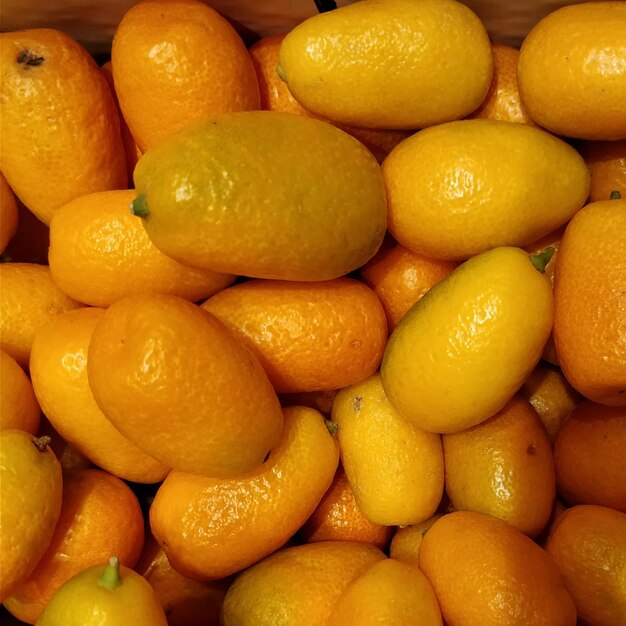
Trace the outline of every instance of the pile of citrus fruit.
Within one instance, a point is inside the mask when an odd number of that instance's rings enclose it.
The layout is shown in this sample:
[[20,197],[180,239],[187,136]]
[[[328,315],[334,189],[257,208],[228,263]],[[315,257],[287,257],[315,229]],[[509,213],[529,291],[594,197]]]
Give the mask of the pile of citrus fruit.
[[108,62],[100,68],[83,46],[55,28],[1,34],[1,245],[0,622],[61,626],[554,626],[625,626],[626,616],[626,2],[589,2],[556,8],[531,29],[519,49],[492,42],[482,22],[467,6],[454,0],[363,0],[308,18],[288,33],[245,42],[233,24],[199,0],[143,0],[130,8],[116,28]]

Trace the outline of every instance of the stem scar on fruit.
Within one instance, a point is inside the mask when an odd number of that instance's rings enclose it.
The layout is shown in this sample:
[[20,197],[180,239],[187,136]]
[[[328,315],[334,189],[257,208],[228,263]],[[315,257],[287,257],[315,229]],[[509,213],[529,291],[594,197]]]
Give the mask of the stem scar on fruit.
[[328,430],[333,437],[339,428],[339,424],[336,423],[331,420],[325,420],[325,423]]
[[131,202],[130,207],[131,213],[143,219],[147,218],[150,212],[147,205],[147,199],[145,194],[141,194]]
[[24,64],[28,68],[41,65],[45,61],[45,57],[36,55],[33,51],[27,50],[22,50],[18,55],[16,60],[18,64]]
[[51,436],[43,436],[38,438],[33,438],[33,445],[37,448],[39,452],[46,452],[47,447],[51,440]]
[[611,191],[609,199],[612,200],[618,200],[622,198],[622,196],[619,190],[615,190]]
[[529,255],[531,261],[533,265],[539,272],[544,273],[545,269],[553,255],[555,251],[554,247],[549,246],[541,252],[533,255]]
[[122,584],[120,576],[120,565],[118,557],[112,556],[109,560],[108,564],[102,575],[98,580],[98,584],[110,590],[114,590]]

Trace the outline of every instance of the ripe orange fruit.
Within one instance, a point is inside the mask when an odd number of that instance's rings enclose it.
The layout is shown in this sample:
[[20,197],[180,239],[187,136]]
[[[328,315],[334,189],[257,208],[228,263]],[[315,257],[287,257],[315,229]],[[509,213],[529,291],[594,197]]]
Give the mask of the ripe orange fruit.
[[566,586],[575,603],[580,621],[597,626],[617,626],[626,623],[626,587],[623,574],[626,570],[626,514],[605,507],[590,505],[579,505],[567,509],[556,521],[551,531],[546,547],[547,552],[558,566]]
[[374,373],[380,363],[387,337],[387,325],[382,305],[374,292],[365,285],[354,279],[342,277],[330,281],[306,283],[293,281],[251,280],[223,290],[201,306],[220,319],[258,358],[277,392],[299,392],[339,388],[359,382]]
[[511,46],[500,44],[492,44],[492,51],[494,66],[492,81],[486,96],[479,108],[471,114],[469,118],[479,118],[500,120],[535,125],[526,112],[521,101],[517,81],[517,69],[519,54],[519,50]]
[[34,390],[42,409],[56,431],[80,453],[97,465],[116,476],[133,482],[153,483],[163,480],[170,469],[152,458],[132,443],[117,430],[98,408],[89,386],[87,372],[87,356],[89,343],[95,328],[104,315],[104,309],[85,307],[55,317],[37,333],[31,353],[30,366]]
[[457,266],[456,262],[429,258],[419,255],[399,244],[392,248],[381,249],[360,271],[360,278],[376,292],[384,307],[390,329],[394,328],[409,309],[416,302],[432,287],[444,278]]
[[378,548],[369,544],[335,541],[306,544],[278,551],[240,574],[230,588],[226,596],[223,609],[223,626],[274,626],[279,623],[283,626],[315,626],[326,623],[334,605],[352,581],[377,562],[386,558]]
[[426,533],[419,550],[419,565],[433,586],[445,621],[459,626],[509,626],[527,624],[538,626],[574,626],[576,622],[576,609],[557,568],[546,552],[525,535],[504,521],[475,512],[461,511],[443,515]]
[[49,437],[34,438],[31,434],[15,429],[5,429],[0,434],[0,557],[2,564],[2,576],[0,582],[0,603],[18,588],[31,574],[44,554],[52,538],[61,510],[63,484],[61,467],[54,453],[48,445]]
[[53,427],[45,415],[43,415],[40,425],[38,434],[41,436],[46,436],[50,437],[50,447],[55,453],[61,465],[63,471],[78,469],[94,469],[93,463],[88,459],[71,444],[64,440]]
[[593,401],[609,405],[626,406],[626,400],[626,252],[626,199],[594,202],[580,210],[569,223],[561,241],[555,279],[555,298],[554,337],[561,368],[569,382],[575,389]]
[[151,531],[162,546],[172,566],[182,574],[201,580],[222,578],[249,566],[283,545],[300,527],[313,512],[331,483],[339,460],[338,444],[329,433],[322,416],[315,410],[303,406],[284,409],[285,425],[282,438],[263,465],[247,474],[231,479],[219,479],[175,471],[171,472],[159,490],[150,511]]
[[4,252],[8,244],[15,234],[18,226],[18,209],[15,197],[4,176],[0,172],[0,253]]
[[[285,34],[264,37],[250,47],[249,51],[255,67],[259,84],[261,109],[286,112],[323,119],[307,110],[293,97],[287,85],[279,76],[276,70],[278,64],[279,50]],[[359,128],[333,123],[338,127],[352,135],[360,141],[372,152],[379,162],[401,141],[410,135],[410,131],[393,130],[385,129]]]
[[428,530],[443,514],[436,514],[428,519],[417,524],[399,527],[392,538],[389,551],[390,557],[399,561],[415,566],[419,566],[419,550],[422,541]]
[[120,128],[121,136],[124,147],[129,186],[132,188],[133,172],[137,162],[141,154],[119,107],[119,102],[115,88],[111,60],[101,65],[100,70],[105,78],[111,92],[117,108],[120,122]]
[[533,407],[541,419],[548,435],[549,440],[553,443],[558,432],[580,399],[579,395],[571,386],[559,368],[545,362],[541,360],[526,380],[520,391]]
[[136,194],[132,189],[89,194],[76,199],[58,209],[50,226],[49,264],[53,280],[66,294],[89,305],[106,307],[124,297],[147,293],[168,293],[193,301],[208,297],[233,282],[234,276],[184,266],[164,255],[153,245],[143,227],[141,219],[131,214],[129,207]]
[[477,16],[462,3],[451,0],[367,0],[309,17],[291,30],[281,44],[279,56],[281,76],[298,101],[311,111],[337,122],[368,128],[416,129],[434,125],[466,116],[478,107],[486,95],[492,76],[492,56],[488,34]]
[[626,139],[626,118],[624,106],[626,99],[626,53],[623,43],[623,33],[626,28],[626,5],[621,1],[584,2],[558,8],[539,21],[529,32],[522,43],[518,66],[518,82],[523,104],[533,121],[555,134],[585,139],[604,140]]
[[3,79],[0,90],[2,102],[0,159],[3,173],[15,193],[40,220],[48,224],[56,209],[72,199],[96,191],[127,188],[127,178],[124,150],[115,103],[105,80],[92,57],[81,45],[60,31],[49,29],[34,29],[1,34],[0,66]]
[[572,146],[541,129],[524,124],[488,119],[464,119],[421,130],[399,144],[384,161],[382,168],[388,199],[388,228],[391,235],[404,246],[427,257],[461,261],[498,246],[525,246],[566,223],[584,205],[589,193],[590,175],[583,159]]
[[231,581],[227,579],[209,582],[200,582],[184,576],[172,568],[164,552],[152,535],[148,533],[141,557],[134,569],[148,581],[154,590],[167,617],[168,626],[219,626],[219,615],[229,585]]
[[53,281],[48,267],[31,263],[1,263],[0,268],[0,309],[3,313],[0,317],[0,347],[16,360],[21,367],[28,368],[31,348],[36,332],[48,321],[56,315],[83,306],[64,294]]
[[5,602],[7,609],[19,619],[34,624],[50,599],[59,587],[77,573],[88,567],[106,561],[111,554],[118,555],[120,562],[128,567],[134,566],[141,552],[144,535],[143,519],[137,498],[123,481],[105,472],[98,470],[76,470],[65,473],[63,480],[63,502],[59,519],[47,550],[30,576]]
[[557,434],[554,449],[557,485],[558,491],[564,499],[571,504],[595,504],[619,510],[626,513],[626,407],[609,407],[586,400],[576,406]]
[[41,410],[34,393],[31,381],[20,366],[8,353],[0,349],[0,430],[9,429],[18,429],[34,435],[37,431],[40,420]]
[[224,112],[259,109],[259,90],[254,67],[243,42],[233,27],[218,12],[201,2],[194,0],[143,0],[129,9],[117,26],[111,52],[114,81],[122,112],[134,138],[142,152],[163,138],[171,135],[191,122]]
[[313,513],[301,528],[298,534],[306,543],[335,540],[370,543],[381,549],[385,549],[391,535],[392,527],[373,523],[367,519],[357,504],[354,492],[343,469],[340,466],[330,487],[324,495]]
[[618,141],[591,141],[582,143],[579,148],[591,172],[591,188],[589,202],[610,199],[612,193],[616,191],[620,193],[622,198],[626,198],[626,140]]
[[87,366],[89,382],[97,404],[114,426],[134,444],[165,465],[180,470],[218,476],[235,476],[258,467],[281,435],[282,417],[279,401],[262,367],[252,353],[212,314],[181,298],[165,295],[146,295],[126,298],[115,303],[107,309],[94,331],[89,345]]
[[535,536],[545,527],[550,517],[555,497],[555,473],[550,442],[540,419],[530,403],[517,394],[506,406],[491,418],[465,431],[443,435],[443,442],[446,491],[455,510],[467,510],[481,513],[502,519],[529,536]]
[[392,559],[385,559],[375,563],[351,583],[335,604],[326,624],[328,626],[375,626],[383,624],[398,626],[442,626],[441,613],[433,590],[428,580],[418,568]]

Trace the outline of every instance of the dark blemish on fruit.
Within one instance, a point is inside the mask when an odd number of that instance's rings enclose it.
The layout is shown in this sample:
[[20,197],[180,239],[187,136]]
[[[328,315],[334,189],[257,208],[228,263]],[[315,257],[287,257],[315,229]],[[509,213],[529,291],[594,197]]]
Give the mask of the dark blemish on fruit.
[[533,456],[537,454],[536,445],[533,443],[531,443],[527,448],[526,452],[527,454],[528,455]]
[[19,53],[17,57],[17,61],[19,64],[23,64],[27,67],[40,66],[46,59],[42,56],[38,56],[33,52],[28,50],[24,50]]
[[359,411],[361,407],[362,403],[362,397],[360,396],[355,396],[353,404],[353,410],[355,411]]

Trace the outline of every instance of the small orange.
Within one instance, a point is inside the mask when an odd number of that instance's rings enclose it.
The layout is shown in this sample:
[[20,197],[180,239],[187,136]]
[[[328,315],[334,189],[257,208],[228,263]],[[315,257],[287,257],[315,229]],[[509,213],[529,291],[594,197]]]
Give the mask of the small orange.
[[332,482],[339,460],[338,443],[329,433],[322,416],[315,410],[305,407],[292,407],[284,410],[285,424],[282,439],[261,467],[234,479],[219,479],[175,471],[170,473],[158,491],[150,512],[151,531],[162,546],[172,566],[182,574],[201,580],[222,578],[249,566],[283,545],[300,527],[313,512]]
[[257,356],[277,392],[298,392],[341,388],[361,381],[374,373],[380,363],[387,336],[387,324],[383,308],[375,293],[365,285],[354,279],[343,277],[321,282],[306,282],[267,280],[251,280],[223,290],[201,306],[220,319]]
[[358,506],[354,493],[343,469],[339,468],[330,487],[311,516],[302,527],[299,532],[299,536],[307,543],[319,541],[338,540],[371,543],[382,550],[387,546],[392,531],[392,527],[373,523],[368,520]]
[[455,262],[424,257],[399,244],[394,247],[381,249],[360,271],[360,278],[375,291],[382,303],[386,313],[390,329],[394,328],[410,307],[414,304],[432,287],[447,276],[457,266]]
[[[249,51],[253,61],[257,75],[260,92],[261,109],[286,112],[323,119],[304,108],[292,95],[286,83],[278,76],[277,69],[280,45],[285,37],[284,33],[264,37],[251,46]],[[401,141],[410,135],[410,131],[382,129],[359,128],[331,122],[360,141],[372,152],[379,162]]]
[[552,11],[532,27],[522,43],[518,65],[518,82],[523,105],[532,120],[554,134],[584,139],[601,140],[613,140],[626,139],[626,52],[623,34],[626,28],[626,5],[620,1],[588,2],[565,5]]
[[105,80],[94,61],[85,48],[62,32],[50,29],[33,29],[1,34],[2,112],[0,130],[2,137],[0,153],[1,168],[14,192],[41,221],[49,223],[56,208],[76,197],[96,191],[125,188],[127,184],[125,157],[120,131],[119,119],[113,98]]
[[164,552],[152,535],[148,533],[141,556],[134,569],[150,583],[158,597],[166,615],[169,626],[219,626],[219,614],[231,580],[227,579],[208,582],[200,582],[184,576],[172,568]]
[[443,435],[443,441],[446,491],[455,510],[475,511],[501,519],[530,536],[536,536],[546,525],[550,517],[555,497],[555,472],[550,441],[539,417],[529,402],[517,394],[506,406],[492,417],[478,425],[461,432]]
[[144,536],[143,518],[137,499],[128,486],[118,478],[99,470],[76,470],[65,473],[63,480],[63,502],[59,519],[48,549],[29,578],[4,602],[7,609],[19,619],[33,624],[57,589],[74,575],[86,568],[106,561],[111,554],[118,555],[120,562],[128,567],[134,566],[141,552]]
[[417,524],[399,527],[393,537],[390,546],[390,557],[411,565],[419,566],[419,551],[422,541],[428,530],[442,515],[438,513],[426,520]]
[[622,198],[626,198],[626,139],[615,141],[594,141],[584,142],[579,146],[579,150],[583,156],[591,172],[591,188],[589,201],[609,200],[613,192],[619,192]]
[[3,313],[0,317],[0,347],[10,355],[24,368],[28,367],[31,347],[36,333],[46,322],[56,315],[83,306],[64,294],[53,281],[49,267],[31,263],[1,263],[0,268],[0,309]]
[[153,483],[163,480],[170,469],[142,451],[119,432],[98,408],[89,386],[87,372],[87,357],[89,342],[96,326],[104,314],[104,310],[93,307],[84,307],[55,317],[36,334],[31,354],[30,367],[34,390],[42,409],[56,431],[82,455],[105,470],[123,479],[143,483]]
[[560,244],[554,289],[555,307],[553,332],[560,365],[570,384],[578,391],[591,400],[609,405],[626,406],[626,199],[594,202],[581,209],[568,224]]
[[41,410],[34,393],[31,381],[15,360],[4,350],[0,349],[0,430],[9,429],[18,429],[35,435],[39,425]]
[[554,449],[557,485],[560,495],[571,504],[595,504],[612,508],[626,513],[626,407],[610,407],[583,400],[572,412],[557,434]]
[[153,245],[143,227],[141,219],[131,213],[129,207],[136,194],[133,190],[116,190],[85,195],[72,201],[58,209],[50,225],[49,265],[53,279],[63,292],[88,305],[106,307],[124,297],[146,293],[169,293],[194,301],[209,297],[234,281],[234,276],[185,266],[165,256]]
[[445,621],[456,626],[516,626],[520,625],[547,626],[574,626],[576,622],[576,609],[556,566],[545,551],[525,535],[504,521],[475,512],[459,511],[442,516],[426,533],[419,551],[419,567],[426,575],[434,589]]
[[576,606],[581,623],[597,626],[619,626],[626,623],[626,585],[624,579],[626,568],[626,514],[611,509],[592,505],[579,505],[567,509],[556,521],[551,531],[546,547],[548,553],[557,565]]
[[441,613],[433,590],[428,580],[418,568],[392,559],[385,559],[375,563],[351,583],[335,604],[325,626],[379,626],[384,624],[391,626],[442,626]]
[[553,443],[557,433],[580,399],[579,395],[571,386],[558,367],[549,364],[544,361],[540,361],[520,390],[531,404],[541,419],[547,432],[549,440]]
[[105,78],[110,89],[117,108],[120,121],[120,130],[125,152],[129,186],[132,186],[133,174],[134,168],[141,154],[131,133],[119,107],[119,103],[115,89],[112,66],[111,60],[101,65],[100,70]]
[[8,244],[15,234],[17,230],[18,222],[18,209],[15,197],[4,176],[0,172],[0,253],[4,252]]
[[511,46],[500,44],[492,44],[492,52],[494,64],[494,72],[489,90],[481,106],[468,117],[491,119],[535,125],[528,115],[523,106],[519,92],[517,80],[517,69],[519,54],[519,50]]
[[78,469],[94,469],[93,463],[88,459],[71,444],[64,440],[51,424],[44,414],[41,420],[38,434],[41,436],[46,436],[50,437],[50,447],[55,453],[64,471]]
[[223,626],[318,626],[326,623],[334,605],[348,587],[351,582],[377,562],[385,559],[384,553],[370,544],[336,541],[330,541],[300,545],[276,552],[239,575],[227,593],[223,610]]
[[129,297],[118,301],[107,309],[95,329],[89,343],[87,368],[90,387],[97,404],[114,426],[133,443],[153,458],[174,469],[216,476],[236,476],[260,466],[269,451],[281,437],[282,415],[278,399],[261,365],[251,352],[212,314],[189,302],[175,296],[155,294]]
[[193,121],[221,113],[233,111],[254,110],[259,108],[259,91],[256,75],[249,53],[237,32],[219,13],[205,4],[196,0],[143,0],[130,8],[119,23],[113,40],[111,53],[114,82],[123,115],[138,146],[142,152],[161,139],[171,135]]

